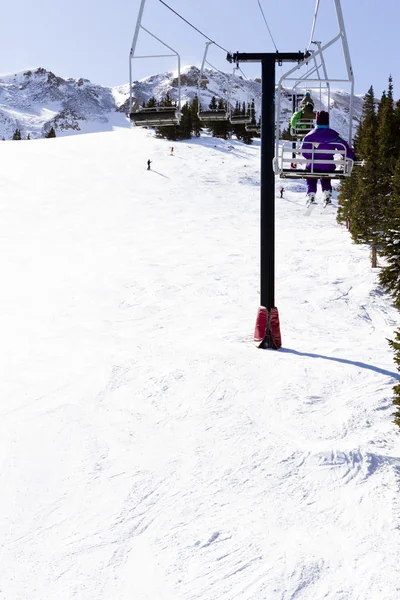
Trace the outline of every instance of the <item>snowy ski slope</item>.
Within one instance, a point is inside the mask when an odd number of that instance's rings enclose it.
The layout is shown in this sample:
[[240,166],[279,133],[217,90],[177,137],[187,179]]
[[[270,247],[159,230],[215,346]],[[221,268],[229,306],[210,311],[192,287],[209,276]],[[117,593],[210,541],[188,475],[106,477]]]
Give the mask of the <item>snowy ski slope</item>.
[[255,349],[252,339],[259,297],[259,141],[252,147],[205,137],[175,144],[155,139],[149,131],[118,128],[111,132],[0,144],[1,177],[0,218],[1,333],[0,422],[0,600],[399,600],[400,437],[392,421],[392,388],[398,376],[387,341],[399,323],[399,317],[377,282],[377,272],[370,270],[368,248],[353,245],[346,230],[335,223],[335,210],[317,207],[309,218],[304,216],[304,182],[288,183],[283,199],[276,199],[276,302],[280,313],[283,348],[279,351]]

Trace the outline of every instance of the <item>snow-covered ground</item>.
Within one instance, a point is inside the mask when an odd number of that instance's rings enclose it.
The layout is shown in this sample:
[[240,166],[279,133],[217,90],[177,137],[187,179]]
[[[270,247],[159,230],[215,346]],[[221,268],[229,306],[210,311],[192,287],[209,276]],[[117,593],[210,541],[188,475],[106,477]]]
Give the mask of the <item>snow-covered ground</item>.
[[[259,147],[204,138],[172,145],[140,129],[118,128],[111,132],[0,144],[0,277],[1,372],[0,381],[0,600],[398,600],[400,596],[400,437],[392,421],[392,387],[398,377],[388,342],[400,319],[377,283],[377,273],[370,269],[368,248],[353,245],[346,230],[335,223],[335,210],[318,207],[305,218],[303,182],[285,184],[285,198],[276,200],[276,298],[284,347],[278,351],[257,349],[252,341],[259,296]],[[145,170],[148,157],[153,161],[151,171]]]

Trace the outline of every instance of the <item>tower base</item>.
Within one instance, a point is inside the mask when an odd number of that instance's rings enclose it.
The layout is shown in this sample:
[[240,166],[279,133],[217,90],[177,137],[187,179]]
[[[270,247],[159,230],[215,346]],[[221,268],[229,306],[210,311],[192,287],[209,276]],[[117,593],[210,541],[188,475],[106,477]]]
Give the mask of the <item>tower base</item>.
[[254,340],[257,344],[259,348],[266,348],[279,349],[282,345],[278,309],[275,307],[268,310],[266,307],[259,307],[257,317],[254,335]]

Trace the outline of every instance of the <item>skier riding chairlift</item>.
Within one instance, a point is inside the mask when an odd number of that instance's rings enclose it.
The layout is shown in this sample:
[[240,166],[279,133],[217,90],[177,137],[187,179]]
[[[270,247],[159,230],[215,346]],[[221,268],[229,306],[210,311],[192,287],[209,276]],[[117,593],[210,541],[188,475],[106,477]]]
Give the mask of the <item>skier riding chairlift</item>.
[[[335,150],[342,153],[346,152],[346,157],[353,160],[355,156],[354,152],[346,141],[342,138],[338,132],[329,127],[329,113],[322,110],[317,113],[317,124],[316,128],[305,136],[301,148],[303,157],[310,161],[314,161],[306,164],[306,171],[333,173],[336,168],[334,161]],[[307,185],[307,204],[316,204],[315,200],[317,189],[317,178],[305,177]],[[331,177],[320,177],[321,187],[324,194],[324,204],[331,204],[332,192]],[[318,154],[318,150],[324,151]]]

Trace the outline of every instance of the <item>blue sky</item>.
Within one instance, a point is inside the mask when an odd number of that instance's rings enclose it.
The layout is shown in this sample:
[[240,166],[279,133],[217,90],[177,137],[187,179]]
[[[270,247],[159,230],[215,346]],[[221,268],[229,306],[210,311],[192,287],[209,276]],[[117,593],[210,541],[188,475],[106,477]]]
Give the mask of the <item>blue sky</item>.
[[[85,77],[96,83],[113,86],[129,82],[129,52],[141,0],[40,0],[39,4],[26,0],[2,6],[2,34],[0,38],[0,73],[10,73],[41,66],[63,77]],[[400,82],[400,68],[397,45],[400,8],[396,0],[381,0],[378,6],[370,0],[341,0],[356,83],[355,93],[365,93],[372,83],[377,97],[386,89],[389,73],[394,77],[395,96]],[[275,49],[259,9],[257,0],[166,0],[168,4],[190,21],[207,35],[228,50],[246,52],[273,52]],[[304,50],[309,41],[316,0],[260,0],[277,47],[282,52]],[[183,65],[200,65],[206,40],[173,14],[157,0],[147,0],[144,13],[143,25],[179,52]],[[324,43],[332,38],[338,30],[333,0],[322,0],[315,37]],[[174,59],[134,60],[134,80],[147,75],[176,68]],[[137,50],[141,53],[159,53],[162,48],[142,31]],[[225,52],[213,47],[207,58],[219,69],[229,71],[232,67],[225,61]],[[339,44],[336,52],[332,53],[329,76],[339,76],[345,73]],[[260,70],[258,65],[241,65],[248,77],[258,76]]]

